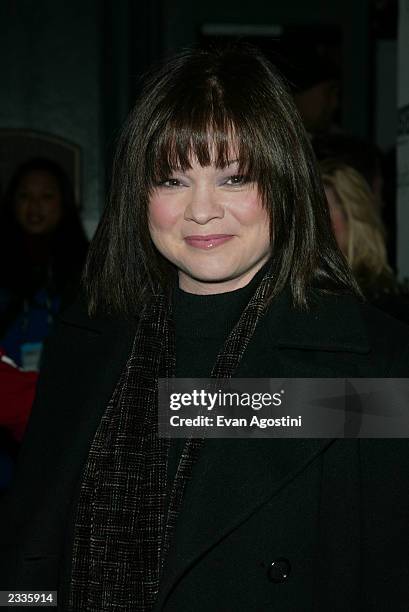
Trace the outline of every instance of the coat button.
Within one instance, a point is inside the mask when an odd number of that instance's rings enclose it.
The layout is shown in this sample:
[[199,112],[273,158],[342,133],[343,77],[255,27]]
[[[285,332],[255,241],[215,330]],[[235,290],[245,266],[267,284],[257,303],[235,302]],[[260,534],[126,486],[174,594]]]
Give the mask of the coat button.
[[285,558],[279,558],[271,562],[268,572],[269,579],[274,583],[281,583],[286,581],[289,575],[291,570],[291,566],[289,560]]

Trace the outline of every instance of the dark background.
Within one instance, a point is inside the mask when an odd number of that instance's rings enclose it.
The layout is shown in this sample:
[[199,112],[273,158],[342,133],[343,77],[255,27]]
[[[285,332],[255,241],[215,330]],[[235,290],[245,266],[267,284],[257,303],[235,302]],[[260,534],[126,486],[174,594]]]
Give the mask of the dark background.
[[[339,119],[342,130],[378,143],[385,151],[394,145],[396,126],[396,35],[397,13],[396,1],[383,0],[253,0],[246,2],[235,0],[209,0],[198,2],[189,0],[1,0],[0,5],[0,61],[1,69],[0,128],[24,128],[49,133],[79,145],[81,152],[81,189],[86,227],[91,234],[103,207],[113,147],[117,133],[138,92],[141,75],[153,64],[175,51],[203,40],[204,33],[220,29],[225,31],[239,26],[245,34],[255,32],[265,38],[278,26],[300,30],[304,37],[313,39],[316,29],[338,31],[341,42],[340,59],[342,74],[342,92]],[[0,165],[8,162],[0,157]]]

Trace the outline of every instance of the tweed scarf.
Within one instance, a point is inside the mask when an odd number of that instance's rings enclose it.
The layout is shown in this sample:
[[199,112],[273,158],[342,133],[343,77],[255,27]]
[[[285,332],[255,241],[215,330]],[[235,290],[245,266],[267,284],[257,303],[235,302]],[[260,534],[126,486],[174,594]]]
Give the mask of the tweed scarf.
[[[77,612],[103,612],[108,611],[147,612],[153,608],[158,593],[160,577],[182,501],[185,488],[202,445],[203,439],[191,438],[186,441],[167,503],[167,462],[170,440],[157,437],[157,382],[159,377],[173,376],[175,368],[174,333],[172,326],[170,308],[166,299],[160,295],[144,312],[139,322],[131,353],[94,437],[84,469],[76,513],[69,604],[69,610]],[[215,362],[211,376],[222,379],[232,376],[251,338],[264,309],[265,301],[271,278],[267,272],[225,343]]]

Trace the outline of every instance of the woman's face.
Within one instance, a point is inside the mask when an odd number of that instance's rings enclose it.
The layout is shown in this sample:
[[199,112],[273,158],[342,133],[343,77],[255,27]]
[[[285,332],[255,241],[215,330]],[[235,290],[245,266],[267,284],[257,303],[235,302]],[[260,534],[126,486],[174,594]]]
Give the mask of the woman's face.
[[248,181],[238,173],[238,162],[233,161],[225,168],[221,169],[213,165],[202,167],[196,161],[188,171],[176,171],[154,189],[149,202],[149,219],[150,235],[158,251],[178,269],[180,288],[186,292],[198,294],[221,293],[235,290],[246,285],[270,257],[269,215],[264,208],[256,184]]
[[333,231],[338,245],[345,257],[347,257],[348,251],[348,220],[337,195],[333,188],[329,185],[325,185],[325,191],[329,209]]
[[59,185],[55,177],[46,171],[35,170],[25,175],[20,182],[16,191],[15,198],[15,213],[17,221],[21,227],[27,234],[34,235],[42,235],[50,233],[56,228],[60,221],[62,216],[62,199]]

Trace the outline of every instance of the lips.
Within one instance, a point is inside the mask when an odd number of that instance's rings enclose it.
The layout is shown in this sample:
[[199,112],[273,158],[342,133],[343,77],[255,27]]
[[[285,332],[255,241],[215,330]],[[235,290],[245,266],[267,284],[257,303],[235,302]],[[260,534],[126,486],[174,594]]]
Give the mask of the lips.
[[214,235],[198,235],[186,236],[184,239],[187,244],[192,247],[207,250],[212,249],[225,243],[233,238],[233,235],[221,234]]

